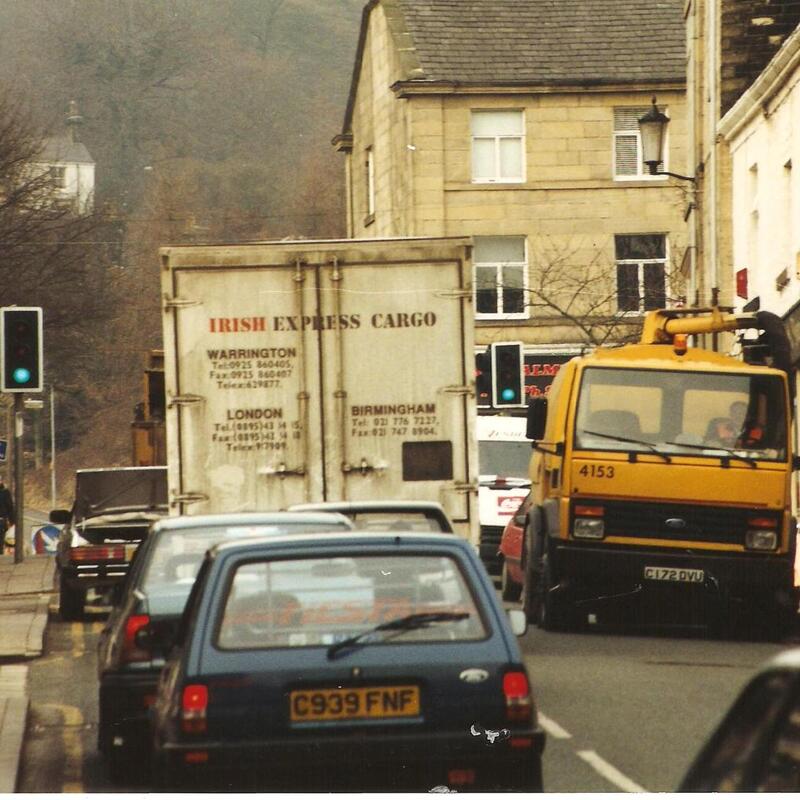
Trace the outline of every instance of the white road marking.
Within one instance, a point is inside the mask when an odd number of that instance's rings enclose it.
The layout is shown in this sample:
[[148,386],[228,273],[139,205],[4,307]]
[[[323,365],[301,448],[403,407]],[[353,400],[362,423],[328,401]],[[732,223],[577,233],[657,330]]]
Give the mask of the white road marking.
[[572,738],[571,734],[564,729],[556,722],[540,712],[538,714],[538,719],[541,726],[546,732],[549,735],[557,739],[568,739]]
[[587,750],[582,751],[578,751],[577,755],[585,761],[597,771],[601,776],[620,789],[625,792],[634,793],[645,793],[648,791],[637,784],[599,756],[595,751]]

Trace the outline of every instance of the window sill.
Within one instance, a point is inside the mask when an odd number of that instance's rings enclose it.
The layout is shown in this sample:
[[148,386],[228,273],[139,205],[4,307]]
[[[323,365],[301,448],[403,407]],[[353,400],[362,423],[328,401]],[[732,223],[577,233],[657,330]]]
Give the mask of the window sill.
[[613,178],[614,182],[627,184],[632,183],[648,184],[653,183],[662,183],[666,181],[669,176],[664,174],[654,175],[636,175],[626,176],[614,175]]
[[469,184],[476,186],[495,186],[518,185],[527,183],[524,178],[508,178],[507,179],[485,180],[471,180]]
[[476,315],[475,320],[476,326],[487,326],[509,324],[517,324],[527,322],[531,318],[527,315],[505,316],[492,316]]
[[490,191],[543,191],[562,190],[566,191],[604,189],[611,190],[637,188],[661,189],[672,189],[671,185],[658,176],[654,180],[645,178],[625,179],[615,179],[611,177],[607,179],[531,181],[512,183],[479,183],[450,181],[445,183],[444,192],[466,191],[481,192]]
[[367,214],[364,218],[363,222],[363,226],[366,227],[374,223],[375,221],[375,213],[370,213],[372,214]]

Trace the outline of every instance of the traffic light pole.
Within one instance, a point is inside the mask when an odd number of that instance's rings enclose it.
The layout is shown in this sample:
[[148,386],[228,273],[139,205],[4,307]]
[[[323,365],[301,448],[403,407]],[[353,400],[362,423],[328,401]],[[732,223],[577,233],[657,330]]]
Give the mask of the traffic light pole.
[[24,456],[23,443],[24,421],[23,413],[24,405],[23,393],[14,393],[14,443],[13,447],[15,502],[15,528],[14,563],[21,563],[24,559],[24,525],[23,521],[24,483]]

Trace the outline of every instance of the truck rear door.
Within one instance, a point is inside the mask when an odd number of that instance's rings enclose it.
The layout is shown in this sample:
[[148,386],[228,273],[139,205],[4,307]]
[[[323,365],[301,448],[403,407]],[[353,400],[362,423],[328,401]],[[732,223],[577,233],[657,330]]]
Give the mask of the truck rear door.
[[163,248],[165,311],[164,318],[169,476],[172,508],[180,513],[281,509],[295,503],[329,500],[411,499],[440,501],[451,519],[466,528],[473,514],[477,466],[473,432],[475,400],[471,393],[472,323],[467,239],[283,243],[226,247]]

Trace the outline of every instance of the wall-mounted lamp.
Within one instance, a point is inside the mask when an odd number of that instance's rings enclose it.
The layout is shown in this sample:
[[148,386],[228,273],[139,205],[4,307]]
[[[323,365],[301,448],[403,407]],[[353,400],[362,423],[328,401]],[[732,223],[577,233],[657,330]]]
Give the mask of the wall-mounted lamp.
[[675,178],[695,182],[697,178],[659,170],[659,166],[663,163],[663,149],[666,127],[670,120],[667,116],[658,109],[655,96],[652,100],[652,108],[642,117],[638,121],[643,153],[643,161],[648,167],[650,175],[665,175]]

